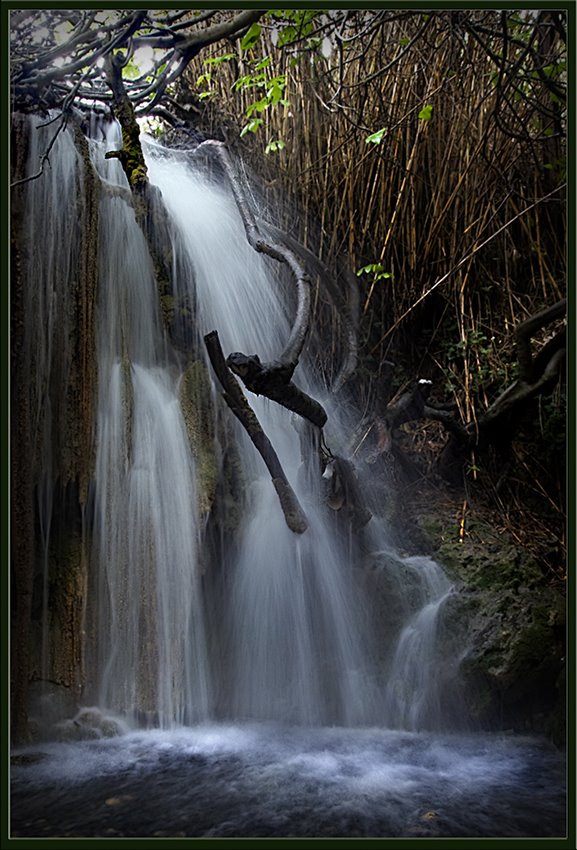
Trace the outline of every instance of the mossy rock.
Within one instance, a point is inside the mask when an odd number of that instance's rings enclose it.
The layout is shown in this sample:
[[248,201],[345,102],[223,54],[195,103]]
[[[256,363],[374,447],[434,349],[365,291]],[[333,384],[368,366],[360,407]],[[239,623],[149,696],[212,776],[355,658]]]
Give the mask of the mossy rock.
[[234,442],[230,442],[223,454],[220,479],[219,479],[212,517],[213,521],[226,533],[236,533],[240,527],[243,515],[245,479],[238,449]]
[[551,717],[559,711],[560,696],[558,682],[564,667],[564,642],[565,610],[564,599],[553,589],[507,588],[497,591],[472,589],[462,595],[461,623],[469,617],[462,635],[467,649],[461,665],[469,711],[473,722],[505,728],[547,730]]
[[461,543],[445,543],[440,546],[436,554],[437,559],[443,564],[452,578],[477,589],[492,589],[498,591],[507,589],[516,590],[523,587],[535,588],[543,584],[543,573],[536,561],[519,547],[512,544],[500,544],[495,542],[479,543],[466,540]]

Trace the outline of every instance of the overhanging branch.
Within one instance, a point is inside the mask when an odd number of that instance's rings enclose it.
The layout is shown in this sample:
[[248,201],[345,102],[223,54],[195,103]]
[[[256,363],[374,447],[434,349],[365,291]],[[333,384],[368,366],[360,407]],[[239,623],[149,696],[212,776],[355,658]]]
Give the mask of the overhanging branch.
[[242,380],[250,391],[263,395],[306,418],[319,427],[323,427],[327,419],[326,413],[320,404],[295,385],[291,379],[302,351],[309,327],[311,298],[310,291],[310,279],[295,254],[284,245],[266,241],[262,236],[236,177],[230,157],[223,143],[215,140],[207,140],[197,147],[197,151],[203,148],[213,151],[218,158],[228,178],[245,230],[247,240],[253,249],[288,265],[296,281],[298,297],[296,316],[288,342],[278,361],[263,364],[257,355],[247,355],[241,352],[231,354],[226,363]]
[[298,299],[296,316],[288,342],[279,359],[284,366],[297,365],[308,332],[310,315],[310,279],[295,254],[282,244],[267,242],[262,236],[240,186],[229,155],[224,143],[211,139],[200,144],[197,149],[207,148],[215,153],[224,169],[230,184],[245,230],[248,242],[255,251],[266,254],[289,267],[296,281]]

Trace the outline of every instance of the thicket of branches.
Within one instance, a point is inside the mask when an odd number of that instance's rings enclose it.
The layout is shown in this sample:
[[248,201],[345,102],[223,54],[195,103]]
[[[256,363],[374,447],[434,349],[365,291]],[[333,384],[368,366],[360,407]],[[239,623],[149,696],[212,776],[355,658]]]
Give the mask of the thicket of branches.
[[[252,52],[221,61],[222,52],[195,62],[187,72],[187,99],[204,130],[235,142],[266,176],[271,193],[280,188],[305,214],[284,224],[330,265],[347,262],[356,274],[358,363],[354,382],[361,408],[373,415],[375,435],[387,418],[401,425],[401,442],[437,464],[442,446],[454,438],[463,450],[455,455],[459,472],[472,487],[485,487],[505,526],[525,543],[529,526],[540,540],[564,539],[565,469],[565,414],[564,371],[566,263],[565,154],[566,106],[566,32],[563,12],[495,11],[421,12],[381,10],[361,13],[341,11],[287,22],[267,17]],[[417,405],[416,417],[404,425],[395,405],[411,391],[418,376],[433,381],[430,397]],[[343,327],[320,311],[318,320],[337,353],[346,337]],[[502,405],[524,386],[535,388],[506,411]],[[552,560],[563,564],[563,544]],[[279,88],[284,102],[272,102]]]
[[[15,109],[61,109],[61,126],[74,111],[114,107],[111,66],[137,116],[148,119],[151,130],[186,145],[214,136],[245,155],[274,197],[282,193],[302,213],[283,222],[284,228],[318,258],[318,278],[333,278],[330,310],[321,287],[315,295],[316,334],[328,344],[318,362],[331,381],[331,359],[356,366],[351,385],[381,447],[390,445],[388,430],[436,461],[446,441],[458,443],[457,468],[472,482],[485,471],[494,501],[515,533],[529,521],[562,536],[564,505],[564,359],[565,231],[566,20],[564,11],[510,9],[415,12],[410,10],[166,11],[17,11],[11,18],[12,95]],[[413,384],[418,377],[433,381],[430,396],[419,401]],[[544,503],[551,511],[545,519],[538,517]],[[482,433],[494,456],[483,450]],[[49,162],[49,149],[39,169]]]

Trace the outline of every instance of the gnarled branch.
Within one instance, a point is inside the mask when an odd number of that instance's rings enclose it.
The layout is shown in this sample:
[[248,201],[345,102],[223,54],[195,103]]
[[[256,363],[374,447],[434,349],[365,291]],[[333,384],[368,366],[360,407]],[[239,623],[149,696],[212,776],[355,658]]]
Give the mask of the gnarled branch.
[[[397,400],[388,405],[380,422],[386,430],[390,441],[393,429],[408,421],[416,419],[430,419],[441,422],[456,444],[465,449],[488,444],[498,432],[511,433],[511,421],[526,402],[538,395],[544,393],[562,372],[566,354],[565,347],[566,329],[562,328],[542,347],[534,358],[531,351],[531,337],[546,325],[564,316],[566,309],[566,298],[538,312],[518,325],[515,331],[520,369],[520,377],[506,388],[476,420],[465,425],[461,424],[451,411],[436,408],[427,404],[426,384],[418,383],[412,390],[405,393]],[[379,455],[379,448],[372,454]]]
[[327,266],[309,249],[289,234],[269,222],[263,222],[265,228],[279,242],[283,243],[294,253],[300,256],[306,264],[309,271],[320,279],[330,300],[335,308],[344,331],[347,347],[346,356],[338,373],[331,386],[331,391],[334,395],[339,391],[354,372],[358,363],[358,341],[357,336],[359,317],[359,293],[357,282],[351,272],[345,268],[343,272],[348,289],[348,298],[344,295]]
[[321,405],[292,383],[291,378],[299,359],[308,332],[310,313],[310,279],[295,254],[284,245],[265,241],[261,234],[236,177],[229,154],[223,143],[216,140],[208,140],[201,143],[196,150],[207,148],[215,152],[228,178],[245,230],[248,242],[255,250],[288,265],[296,280],[298,295],[297,313],[288,342],[278,361],[263,365],[257,355],[247,355],[241,352],[234,352],[226,362],[243,381],[248,389],[258,394],[262,394],[301,415],[320,427],[325,424],[327,416]]
[[247,356],[239,352],[230,354],[225,363],[235,374],[239,376],[248,389],[258,395],[263,395],[301,416],[320,428],[324,426],[327,420],[327,415],[322,405],[296,386],[290,379],[294,370],[293,366],[286,367],[281,363],[262,364],[257,355]]
[[533,383],[538,375],[534,375],[536,365],[533,360],[531,348],[531,339],[537,331],[551,322],[564,316],[566,311],[566,299],[563,299],[531,316],[516,327],[515,332],[517,347],[517,353],[520,369],[520,380],[529,384]]
[[248,242],[255,251],[266,254],[280,262],[288,265],[296,280],[298,299],[296,318],[287,345],[278,360],[287,367],[298,362],[308,332],[310,312],[310,279],[294,253],[282,245],[265,241],[260,232],[255,219],[247,203],[237,178],[228,152],[223,142],[211,139],[201,143],[197,149],[208,148],[218,156],[228,178],[245,230]]

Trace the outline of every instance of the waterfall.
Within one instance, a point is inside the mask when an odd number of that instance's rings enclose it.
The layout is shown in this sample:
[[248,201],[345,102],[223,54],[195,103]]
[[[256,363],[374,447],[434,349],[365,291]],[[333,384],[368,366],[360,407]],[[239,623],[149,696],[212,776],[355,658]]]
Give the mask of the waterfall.
[[385,698],[385,711],[389,725],[395,728],[419,729],[443,726],[441,702],[443,688],[448,683],[443,666],[451,664],[452,658],[446,659],[440,654],[437,633],[440,609],[454,589],[437,563],[426,557],[405,558],[405,564],[414,570],[419,578],[419,600],[415,611],[401,631],[392,659],[388,675],[388,686]]
[[[279,355],[289,335],[294,298],[291,279],[280,264],[251,250],[230,188],[206,160],[172,153],[149,141],[144,145],[151,184],[161,191],[172,241],[171,300],[192,316],[197,359],[211,389],[211,449],[217,475],[222,473],[223,459],[233,443],[238,448],[240,485],[233,501],[239,527],[217,547],[210,548],[206,530],[210,507],[203,504],[206,462],[190,437],[190,416],[200,415],[200,398],[187,413],[182,394],[189,362],[172,345],[161,316],[161,299],[149,247],[136,218],[127,182],[117,160],[104,158],[105,151],[118,148],[118,130],[112,125],[93,133],[89,154],[99,182],[97,245],[97,296],[94,322],[97,384],[93,431],[95,452],[90,490],[91,513],[86,641],[87,693],[92,702],[139,722],[168,727],[214,718],[230,720],[276,720],[303,725],[425,727],[442,722],[436,662],[436,624],[450,584],[430,559],[413,559],[409,565],[422,589],[417,605],[406,602],[394,569],[389,578],[404,619],[387,647],[379,646],[375,632],[376,606],[367,591],[353,546],[340,535],[321,498],[320,483],[304,473],[303,440],[292,414],[267,399],[247,394],[307,515],[309,529],[301,536],[288,530],[267,471],[246,434],[223,404],[202,346],[202,335],[217,329],[225,354],[238,350],[270,361]],[[49,375],[56,358],[50,347],[60,297],[76,274],[70,254],[87,234],[67,233],[81,198],[82,169],[71,131],[65,131],[52,151],[50,172],[34,184],[30,243],[39,246],[40,261],[30,261],[30,298],[37,262],[43,282],[33,328],[44,328],[31,371],[46,422],[57,426],[53,407],[64,392],[65,377]],[[305,352],[293,379],[328,408],[332,449],[345,452],[348,426],[315,375]],[[50,479],[59,448],[46,424],[37,448],[44,461],[39,480]],[[50,501],[46,495],[41,513],[44,538],[49,537]],[[373,546],[387,546],[378,522],[371,520]],[[41,187],[51,197],[35,199]]]
[[[298,472],[302,462],[298,432],[291,421],[291,414],[268,400],[251,395],[250,401],[306,511],[310,526],[302,539],[287,529],[266,469],[242,430],[236,427],[246,485],[242,532],[221,589],[225,616],[224,652],[220,663],[221,679],[220,710],[230,717],[267,719],[278,717],[295,722],[356,724],[376,719],[377,711],[370,689],[372,649],[352,566],[318,509],[318,493],[308,492]],[[289,334],[286,295],[287,281],[283,281],[280,265],[254,252],[247,242],[232,193],[189,164],[172,162],[164,155],[156,156],[151,148],[149,164],[151,181],[159,186],[175,227],[173,248],[177,265],[183,272],[189,300],[196,299],[200,335],[217,329],[225,351],[257,352],[263,361],[279,355]],[[304,363],[295,377],[303,386],[312,387]]]
[[[84,451],[88,428],[83,402],[90,390],[90,376],[87,370],[83,387],[80,372],[88,346],[78,327],[76,311],[79,299],[89,303],[90,273],[86,267],[83,230],[88,214],[88,189],[79,153],[72,132],[58,134],[43,176],[28,181],[23,188],[23,213],[15,264],[21,267],[21,279],[12,296],[22,313],[16,317],[16,328],[22,327],[19,361],[13,369],[16,379],[12,397],[21,400],[26,386],[27,395],[18,427],[30,443],[24,447],[28,468],[18,471],[25,482],[29,476],[34,488],[33,494],[37,532],[34,594],[32,600],[33,629],[38,629],[31,664],[41,683],[54,677],[55,658],[61,649],[61,634],[50,625],[53,597],[63,592],[50,579],[50,561],[66,511],[66,489],[74,478],[83,478],[89,462]],[[54,132],[53,119],[30,116],[26,133],[28,174],[36,174]],[[80,628],[75,611],[69,610],[70,621]]]
[[[94,545],[98,579],[97,631],[98,635],[98,702],[112,710],[136,714],[160,725],[189,723],[208,716],[210,689],[200,585],[195,461],[191,451],[179,399],[178,376],[167,363],[153,266],[143,234],[136,223],[134,211],[125,198],[103,194],[100,207],[99,247],[98,352],[99,387],[96,419],[95,522]],[[109,185],[127,186],[120,164],[102,160],[103,150],[93,144],[92,158]],[[112,126],[107,148],[117,144]]]

